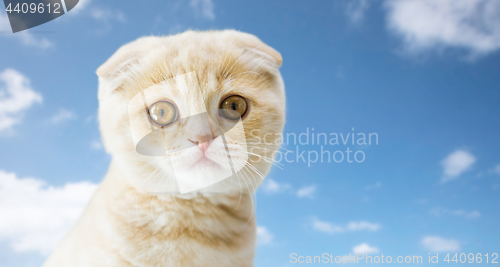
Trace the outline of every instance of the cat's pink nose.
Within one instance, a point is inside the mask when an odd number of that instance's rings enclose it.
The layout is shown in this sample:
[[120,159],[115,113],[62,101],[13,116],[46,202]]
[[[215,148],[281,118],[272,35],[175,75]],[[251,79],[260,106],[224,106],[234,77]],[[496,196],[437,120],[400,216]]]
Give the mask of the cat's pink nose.
[[190,139],[188,140],[190,141],[198,146],[203,153],[208,149],[212,141],[212,136],[204,135],[199,135],[198,137],[197,135],[195,141]]
[[200,149],[201,150],[204,152],[207,150],[209,146],[210,146],[211,140],[201,143],[199,143],[198,146]]

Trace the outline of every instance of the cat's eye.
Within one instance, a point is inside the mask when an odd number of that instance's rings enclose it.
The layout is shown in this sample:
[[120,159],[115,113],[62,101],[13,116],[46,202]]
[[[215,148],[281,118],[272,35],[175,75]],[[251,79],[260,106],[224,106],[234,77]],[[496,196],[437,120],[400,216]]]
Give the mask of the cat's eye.
[[220,105],[220,115],[228,119],[235,120],[236,120],[244,116],[247,111],[247,104],[246,100],[242,97],[240,96],[234,95],[228,97],[224,99]]
[[171,103],[167,101],[158,101],[150,106],[149,109],[149,115],[153,121],[157,124],[161,126],[165,126],[175,121],[177,117],[177,112],[175,106]]

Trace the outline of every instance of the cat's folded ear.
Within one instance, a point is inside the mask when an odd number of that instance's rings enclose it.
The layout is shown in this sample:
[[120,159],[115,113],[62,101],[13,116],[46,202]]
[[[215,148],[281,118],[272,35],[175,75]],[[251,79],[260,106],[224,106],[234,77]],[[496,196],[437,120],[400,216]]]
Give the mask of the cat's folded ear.
[[140,56],[149,51],[157,45],[160,38],[152,36],[150,37],[146,37],[140,38],[121,47],[103,64],[96,70],[96,74],[100,77],[113,76],[118,74],[127,70],[127,68],[140,58]]
[[252,53],[262,57],[266,59],[272,63],[278,69],[282,64],[282,57],[280,53],[271,47],[267,45],[258,38],[251,34],[233,31],[230,31],[229,34],[231,35],[235,35],[234,42],[237,46],[244,48],[246,53]]
[[152,37],[145,37],[141,38],[122,46],[103,64],[96,70],[96,73],[99,77],[100,81],[106,81],[107,85],[115,88],[110,88],[111,91],[121,86],[128,73],[134,65],[138,65],[142,56],[159,44],[159,38],[151,36]]

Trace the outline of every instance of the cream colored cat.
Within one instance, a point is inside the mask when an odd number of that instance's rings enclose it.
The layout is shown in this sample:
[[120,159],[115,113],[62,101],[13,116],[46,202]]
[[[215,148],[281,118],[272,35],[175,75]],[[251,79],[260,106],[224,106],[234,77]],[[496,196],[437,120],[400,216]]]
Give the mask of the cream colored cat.
[[272,155],[278,148],[279,140],[274,139],[283,131],[285,115],[285,102],[284,85],[278,69],[282,62],[281,55],[252,35],[231,30],[202,32],[189,31],[174,36],[141,38],[122,47],[96,71],[99,78],[99,121],[104,146],[113,157],[107,176],[93,196],[83,215],[45,263],[44,267],[135,266],[141,267],[158,266],[253,266],[256,228],[252,195],[271,168]]

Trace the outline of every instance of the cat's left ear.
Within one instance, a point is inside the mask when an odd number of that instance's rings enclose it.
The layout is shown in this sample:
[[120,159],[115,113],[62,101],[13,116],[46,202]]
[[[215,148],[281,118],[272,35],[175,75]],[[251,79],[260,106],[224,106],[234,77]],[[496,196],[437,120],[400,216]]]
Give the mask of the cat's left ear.
[[254,35],[246,33],[231,31],[230,34],[236,34],[236,39],[235,37],[234,43],[239,46],[244,48],[247,52],[256,54],[261,57],[265,59],[275,67],[278,68],[282,65],[282,57],[280,53],[271,47],[267,45]]

